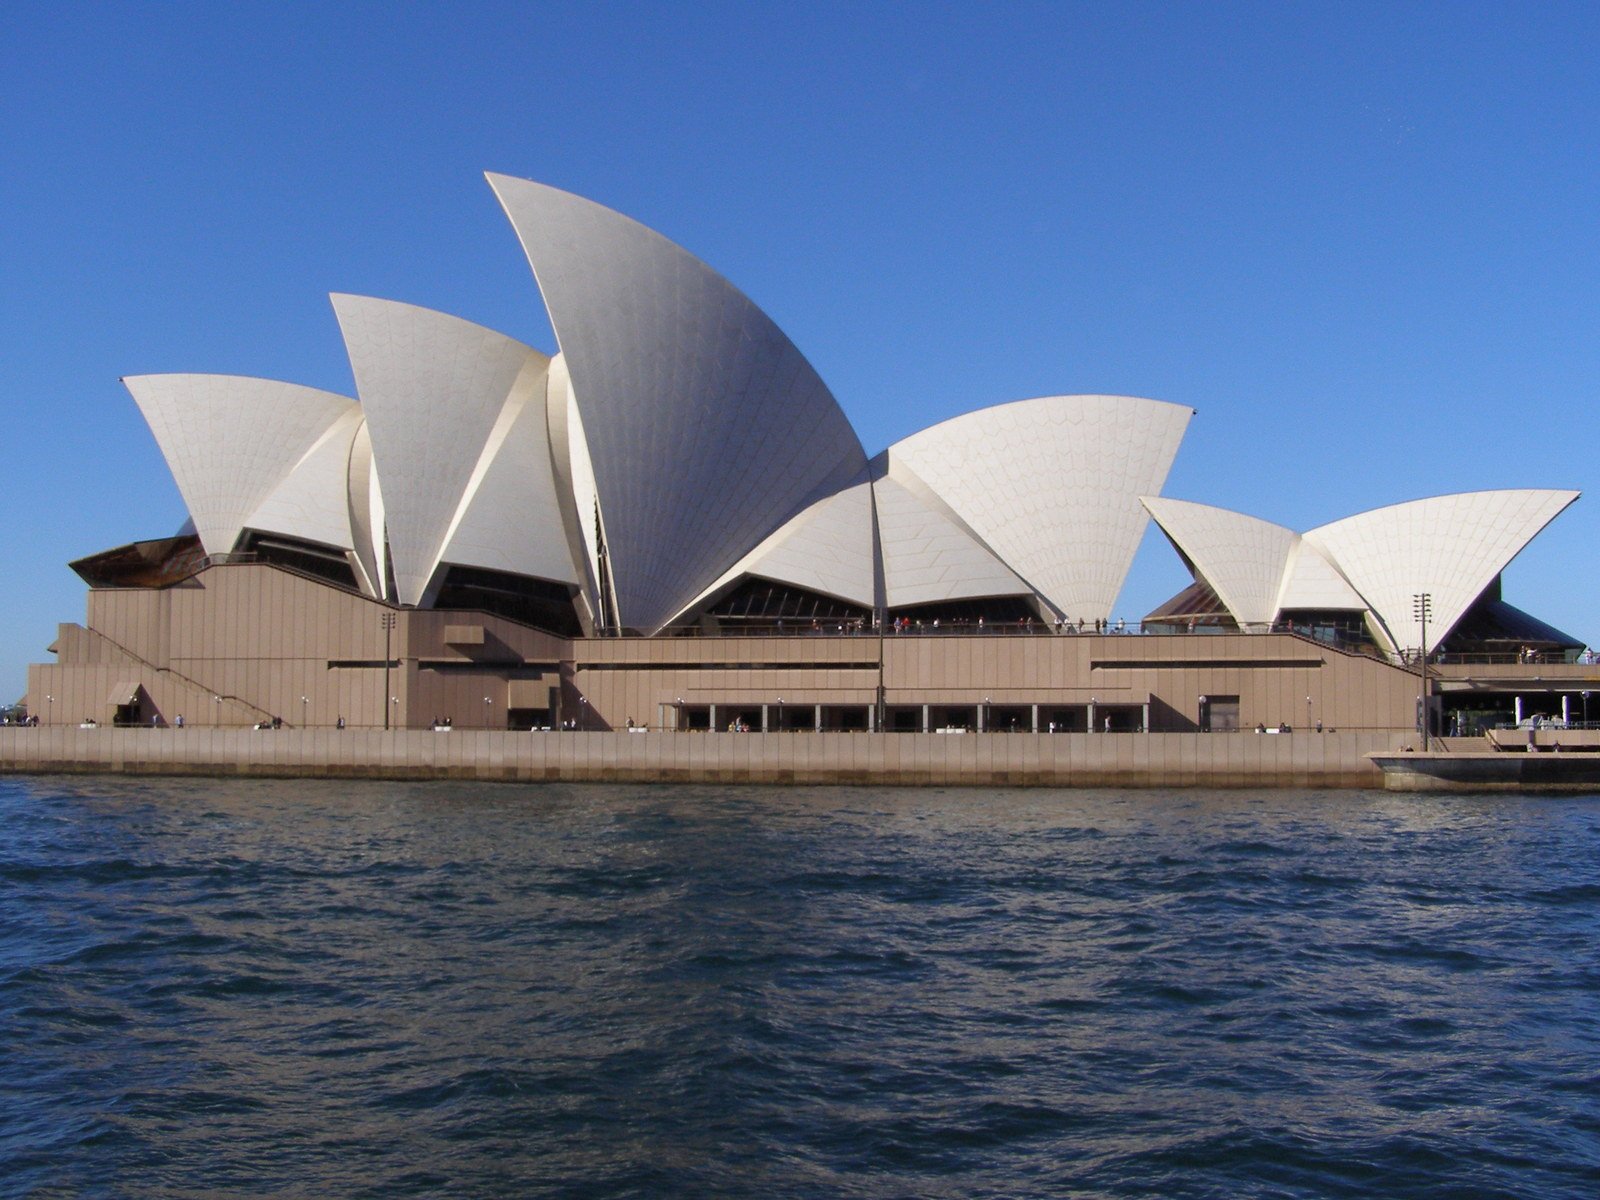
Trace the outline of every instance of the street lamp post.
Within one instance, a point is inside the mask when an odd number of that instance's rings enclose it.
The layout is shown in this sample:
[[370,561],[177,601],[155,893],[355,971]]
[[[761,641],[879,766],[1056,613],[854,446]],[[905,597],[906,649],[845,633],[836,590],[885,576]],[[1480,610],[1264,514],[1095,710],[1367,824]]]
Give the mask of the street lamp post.
[[[53,724],[53,708],[54,696],[47,694],[47,724]],[[1585,720],[1587,720],[1587,693],[1585,693]]]
[[1431,612],[1431,593],[1421,592],[1413,595],[1413,612],[1420,625],[1418,730],[1422,739],[1423,749],[1427,750],[1430,728],[1429,715],[1427,629],[1427,622]]
[[[390,674],[392,658],[392,648],[391,637],[397,621],[396,613],[386,611],[380,615],[380,623],[385,632],[384,685],[385,696],[390,698],[397,705],[397,697],[390,697]],[[384,727],[387,732],[391,726],[389,704],[384,704]]]
[[492,728],[492,701],[491,697],[487,695],[483,697],[483,702],[485,706],[485,728]]
[[301,727],[305,729],[308,725],[308,697],[303,694],[300,698],[302,706],[302,716]]

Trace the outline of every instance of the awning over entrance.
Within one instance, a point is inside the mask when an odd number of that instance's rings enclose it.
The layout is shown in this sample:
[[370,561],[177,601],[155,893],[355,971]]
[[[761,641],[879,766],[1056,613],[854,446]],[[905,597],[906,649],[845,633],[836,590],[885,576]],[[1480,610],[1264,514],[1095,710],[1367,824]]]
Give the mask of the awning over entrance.
[[107,699],[108,703],[117,706],[136,703],[141,686],[137,680],[120,682],[115,685]]

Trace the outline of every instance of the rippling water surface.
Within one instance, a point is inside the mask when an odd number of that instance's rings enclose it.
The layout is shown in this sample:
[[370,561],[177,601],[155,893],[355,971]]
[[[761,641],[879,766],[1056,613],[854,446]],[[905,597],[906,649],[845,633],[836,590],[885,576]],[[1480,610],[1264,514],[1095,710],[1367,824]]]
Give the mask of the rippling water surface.
[[1595,1197],[1600,1183],[1600,799],[1428,798],[1366,793],[1217,793],[513,786],[11,779],[0,779],[0,1191],[7,1195],[722,1196]]

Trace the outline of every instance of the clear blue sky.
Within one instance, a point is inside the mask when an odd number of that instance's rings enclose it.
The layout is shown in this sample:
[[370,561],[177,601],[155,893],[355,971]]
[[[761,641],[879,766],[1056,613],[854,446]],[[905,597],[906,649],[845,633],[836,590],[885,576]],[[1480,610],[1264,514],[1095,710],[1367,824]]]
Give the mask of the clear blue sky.
[[[365,292],[449,311],[553,350],[536,287],[481,172],[507,172],[573,190],[642,220],[710,263],[770,312],[829,382],[870,451],[959,411],[1032,395],[1108,391],[1183,402],[1198,410],[1165,491],[1304,529],[1367,508],[1444,492],[1515,485],[1590,490],[1507,571],[1507,599],[1598,643],[1596,546],[1600,546],[1600,4],[293,4],[42,4],[12,0],[0,42],[0,379],[8,501],[0,538],[7,599],[0,631],[0,700],[17,697],[60,620],[82,620],[85,594],[67,559],[177,528],[185,512],[120,375],[178,370],[254,374],[352,392],[328,291]],[[1188,582],[1182,564],[1152,528],[1118,609],[1132,620]]]

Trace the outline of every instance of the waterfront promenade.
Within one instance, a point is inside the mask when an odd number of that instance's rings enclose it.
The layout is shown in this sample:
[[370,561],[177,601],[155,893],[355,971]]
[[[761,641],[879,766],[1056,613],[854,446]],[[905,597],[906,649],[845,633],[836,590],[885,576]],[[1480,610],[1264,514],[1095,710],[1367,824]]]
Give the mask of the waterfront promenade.
[[922,786],[1181,787],[1382,787],[1382,774],[1364,755],[1405,745],[1407,735],[1393,731],[1257,733],[1130,733],[986,734],[503,732],[499,731],[174,729],[46,727],[0,729],[0,772],[494,780],[516,781],[721,783]]

